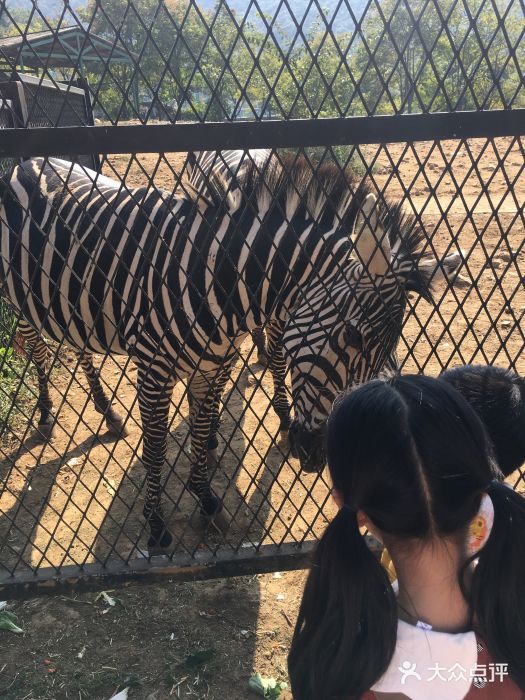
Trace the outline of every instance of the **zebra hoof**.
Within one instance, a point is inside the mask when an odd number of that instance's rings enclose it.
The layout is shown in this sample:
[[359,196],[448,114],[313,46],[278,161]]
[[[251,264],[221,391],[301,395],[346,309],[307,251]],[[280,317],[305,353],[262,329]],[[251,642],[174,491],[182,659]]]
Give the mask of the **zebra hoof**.
[[208,467],[213,469],[217,467],[219,463],[218,455],[217,453],[217,449],[210,450],[210,448],[207,453],[207,461]]
[[200,499],[201,506],[200,507],[200,512],[203,517],[212,519],[222,511],[223,507],[222,502],[214,492],[210,489],[208,493]]
[[173,538],[171,534],[167,529],[163,529],[160,533],[152,533],[149,538],[147,545],[149,554],[153,555],[157,553],[162,553],[161,550],[164,550],[170,547],[173,541]]
[[54,434],[54,423],[46,423],[44,424],[39,424],[36,431],[34,435],[39,441],[43,443],[47,442],[53,438]]
[[118,420],[112,420],[106,419],[106,424],[108,431],[108,433],[118,439],[123,438],[129,435],[129,430],[127,429],[124,421],[120,419]]
[[162,514],[154,513],[149,517],[150,532],[150,536],[147,544],[150,555],[156,551],[165,549],[171,545],[173,540],[172,536],[166,526]]

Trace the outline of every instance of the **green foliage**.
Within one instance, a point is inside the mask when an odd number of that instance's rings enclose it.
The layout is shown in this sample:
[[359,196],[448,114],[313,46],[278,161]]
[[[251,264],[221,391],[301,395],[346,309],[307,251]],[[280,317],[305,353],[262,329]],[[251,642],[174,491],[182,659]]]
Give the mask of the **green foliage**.
[[[368,108],[372,112],[388,113],[394,111],[408,112],[476,109],[482,107],[486,109],[508,106],[517,90],[518,82],[515,61],[509,60],[509,44],[516,47],[518,61],[525,58],[524,43],[518,44],[519,33],[523,22],[523,11],[515,3],[508,11],[509,0],[496,0],[492,3],[481,0],[470,0],[465,3],[456,3],[452,0],[429,3],[425,0],[413,0],[409,3],[398,3],[394,0],[385,0],[381,4],[372,5],[362,25],[368,48],[362,44],[352,56],[355,73],[362,78],[361,90]],[[507,15],[502,27],[497,24],[507,11]]]
[[13,351],[12,347],[7,348],[5,347],[0,347],[0,373],[3,378],[9,378],[12,373],[12,369]]
[[[78,13],[90,30],[129,52],[131,63],[90,64],[88,79],[94,90],[96,112],[114,121],[136,117],[139,98],[141,118],[218,120],[241,117],[325,117],[380,113],[486,108],[525,104],[525,91],[518,78],[518,66],[525,62],[525,43],[518,40],[523,22],[523,7],[507,0],[470,0],[460,3],[450,0],[387,0],[369,5],[357,32],[352,32],[346,19],[340,31],[335,20],[329,33],[321,20],[305,22],[303,34],[292,40],[291,26],[280,27],[286,14],[283,8],[272,24],[272,35],[268,35],[264,24],[253,11],[245,22],[240,3],[231,0],[232,10],[219,1],[213,8],[210,1],[191,3],[187,0],[90,0]],[[30,31],[42,28],[42,18],[32,13]],[[292,4],[297,17],[302,18],[302,5]],[[515,47],[516,57],[509,60],[509,47]],[[268,22],[266,3],[260,4]],[[16,12],[23,29],[21,10]]]
[[35,373],[33,367],[28,365],[27,359],[19,357],[14,353],[12,345],[17,320],[17,316],[12,306],[0,297],[0,434],[4,433],[6,427],[16,428],[20,420],[20,412],[26,402],[35,402]]
[[249,689],[256,694],[268,700],[279,700],[282,692],[288,688],[287,682],[277,681],[273,678],[266,678],[261,676],[260,673],[257,673],[249,679]]
[[25,631],[17,625],[17,615],[12,612],[8,611],[4,609],[0,611],[0,630],[8,631],[19,634]]
[[10,304],[0,297],[0,347],[10,344],[11,340],[16,324],[16,314],[13,308]]
[[[31,12],[20,7],[16,7],[12,2],[7,4],[7,12],[0,11],[0,36],[19,36],[21,32],[35,32],[49,29],[48,21],[39,11]],[[54,22],[51,18],[49,22],[52,27]]]

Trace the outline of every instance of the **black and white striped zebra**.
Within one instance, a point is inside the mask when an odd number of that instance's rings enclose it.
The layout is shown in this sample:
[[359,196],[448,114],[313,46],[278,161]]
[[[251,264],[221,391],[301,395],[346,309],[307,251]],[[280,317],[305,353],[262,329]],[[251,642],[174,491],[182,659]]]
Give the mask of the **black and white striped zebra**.
[[[191,152],[188,156],[186,168],[188,183],[198,194],[208,198],[213,196],[215,179],[219,178],[221,191],[227,190],[232,195],[245,186],[248,176],[253,176],[253,169],[263,172],[272,155],[272,149],[253,149],[248,151],[236,150]],[[272,376],[274,389],[271,404],[279,419],[279,432],[286,439],[291,422],[290,406],[285,381],[287,368],[281,345],[282,324],[275,320],[268,320],[266,327],[266,336],[262,327],[257,327],[251,330],[251,335],[257,350],[257,359],[260,364],[267,366]],[[222,377],[218,380],[214,400],[212,426],[208,445],[211,451],[218,447],[217,432],[219,424],[219,407],[221,394],[229,376],[229,368],[225,367]],[[197,375],[192,381],[188,389],[188,396],[191,402],[192,386],[196,386],[199,380]]]
[[[242,188],[230,193],[217,176],[210,201],[184,190],[170,195],[153,187],[127,190],[123,185],[63,161],[34,159],[16,167],[10,182],[2,185],[0,215],[0,281],[3,292],[36,331],[86,352],[130,354],[137,366],[138,401],[143,425],[143,461],[148,473],[144,512],[151,529],[150,545],[167,546],[171,541],[161,510],[161,470],[165,457],[170,397],[175,382],[184,377],[205,376],[200,395],[193,391],[192,440],[193,467],[188,488],[198,497],[203,512],[212,516],[222,508],[208,481],[206,455],[212,411],[209,397],[244,334],[270,320],[282,325],[282,347],[290,367],[295,418],[290,431],[291,446],[305,469],[319,469],[323,463],[323,427],[335,394],[351,384],[361,382],[396,364],[395,354],[409,290],[431,299],[430,283],[437,271],[454,272],[460,261],[456,254],[438,261],[421,253],[424,232],[394,206],[378,203],[365,185],[356,190],[350,177],[327,164],[314,170],[303,160],[272,158],[261,173],[252,167]],[[42,405],[42,421],[48,408]]]
[[[186,166],[189,185],[205,197],[216,176],[222,179],[221,190],[227,188],[232,193],[237,189],[242,188],[248,172],[254,167],[262,171],[272,155],[272,149],[254,149],[247,151],[239,150],[211,151],[193,152],[189,153]],[[251,334],[258,353],[258,363],[265,365],[268,361],[264,332],[263,328],[259,327],[252,330]]]
[[[224,185],[231,192],[242,184],[246,177],[248,164],[252,163],[258,168],[263,168],[273,152],[269,149],[257,149],[246,152],[241,150],[229,150],[221,152],[199,152],[187,154],[187,186],[196,190],[195,194],[207,198],[211,196],[210,183],[219,176]],[[283,436],[287,435],[291,420],[288,396],[285,385],[286,365],[280,344],[281,328],[275,323],[269,322],[267,327],[268,341],[268,353],[264,331],[261,326],[252,330],[251,334],[258,353],[258,363],[269,366],[275,384],[272,405],[280,420],[280,431]],[[39,397],[38,408],[46,412],[45,418],[40,422],[36,436],[45,441],[53,437],[54,427],[51,398],[49,394],[47,367],[50,355],[45,339],[30,325],[21,319],[18,329],[37,368],[39,384]],[[104,416],[108,432],[116,437],[125,437],[128,433],[124,420],[111,405],[111,399],[104,390],[91,351],[77,351],[80,366],[84,372],[96,410]],[[219,404],[223,389],[229,377],[229,368],[225,367],[223,375],[217,380],[213,397],[209,396],[208,400],[213,401],[211,430],[208,447],[211,451],[218,446],[217,433],[219,422]],[[200,396],[203,390],[202,383],[209,384],[207,379],[196,374],[188,385],[188,397],[191,409],[193,392]]]

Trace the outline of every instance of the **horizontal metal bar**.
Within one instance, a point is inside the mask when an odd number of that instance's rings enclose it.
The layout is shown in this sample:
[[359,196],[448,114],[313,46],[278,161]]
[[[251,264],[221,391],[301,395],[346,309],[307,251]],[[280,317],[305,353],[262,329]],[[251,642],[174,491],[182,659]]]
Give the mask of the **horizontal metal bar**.
[[121,561],[110,561],[105,566],[95,563],[82,566],[65,566],[58,571],[50,566],[33,573],[29,570],[18,571],[11,577],[5,574],[0,575],[0,599],[13,599],[69,591],[95,590],[108,585],[122,585],[128,581],[155,582],[162,578],[168,578],[178,581],[199,580],[271,572],[277,570],[291,570],[307,568],[315,544],[312,540],[301,546],[286,544],[280,546],[263,544],[256,553],[252,548],[235,553],[229,548],[220,549],[216,554],[198,552],[193,557],[189,555],[163,556],[130,560],[128,565]]
[[[95,563],[82,566],[64,566],[59,570],[49,567],[33,572],[29,570],[18,571],[12,576],[0,574],[0,600],[18,599],[62,592],[98,590],[102,587],[123,585],[130,581],[153,583],[165,578],[177,581],[191,581],[283,571],[296,570],[308,568],[317,542],[312,539],[301,544],[263,545],[255,552],[252,547],[234,552],[228,547],[219,548],[215,554],[208,552],[198,552],[194,555],[181,555],[134,559],[127,564],[121,561],[109,561],[105,566]],[[364,535],[369,547],[378,557],[382,549],[379,542],[370,535]]]
[[184,123],[161,125],[95,126],[0,130],[0,157],[50,156],[66,152],[72,155],[149,152],[153,153],[209,150],[320,146],[331,145],[383,144],[387,143],[512,136],[525,134],[525,109],[502,110],[323,119],[206,123]]

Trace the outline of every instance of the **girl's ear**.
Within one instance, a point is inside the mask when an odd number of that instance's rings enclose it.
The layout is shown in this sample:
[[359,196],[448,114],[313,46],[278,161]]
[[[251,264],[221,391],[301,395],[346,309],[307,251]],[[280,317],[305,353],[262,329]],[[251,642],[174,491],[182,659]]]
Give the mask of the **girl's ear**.
[[370,530],[370,524],[368,519],[365,513],[361,510],[360,509],[357,513],[357,520],[359,528],[361,528],[365,527]]
[[384,546],[382,534],[374,525],[363,510],[358,510],[357,515],[357,520],[359,528],[365,528]]
[[332,496],[336,504],[339,509],[342,508],[342,507],[344,503],[344,499],[342,493],[338,490],[334,488],[332,490]]

